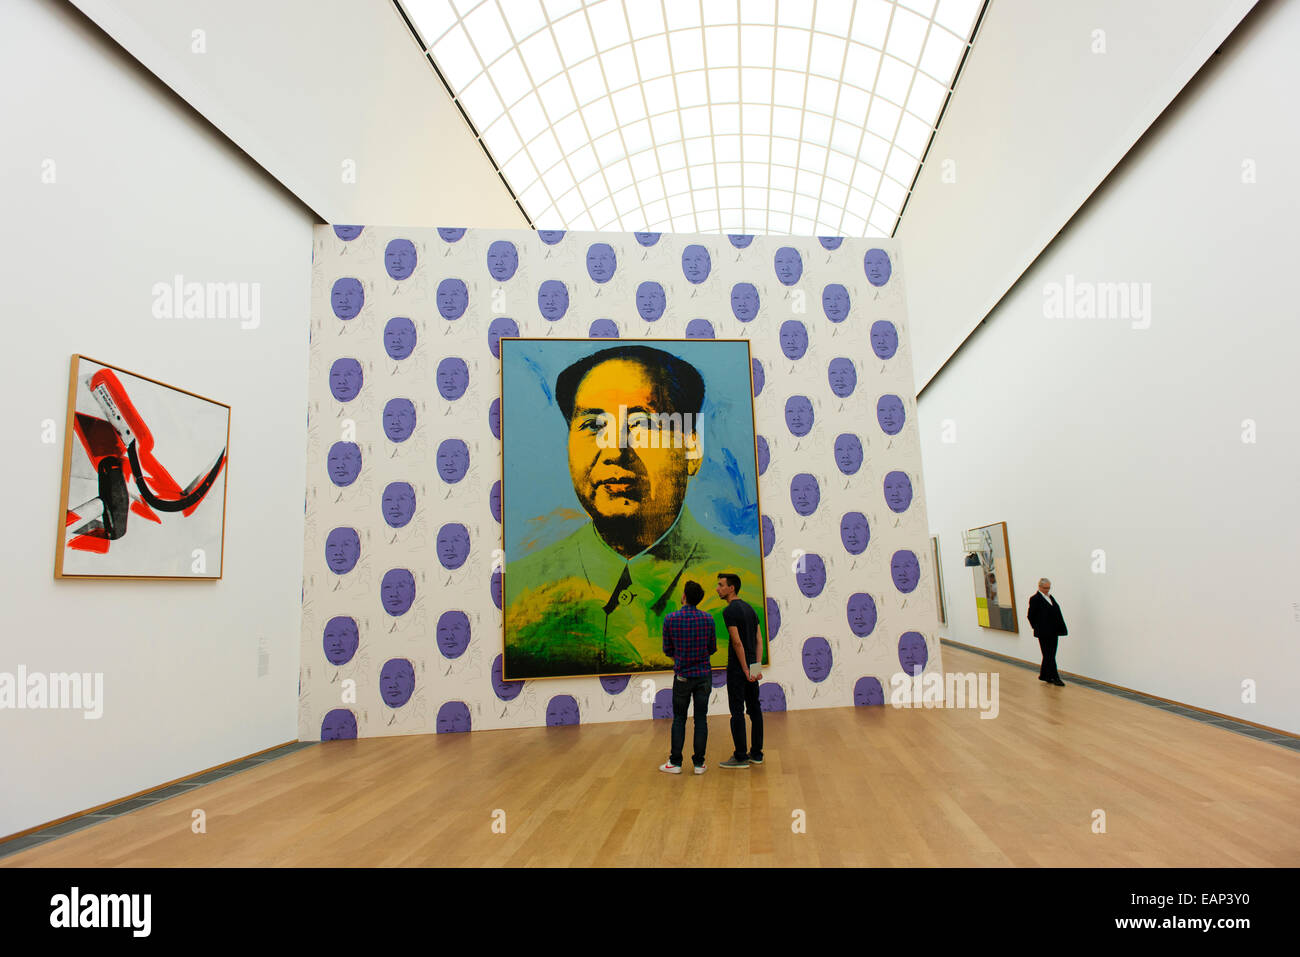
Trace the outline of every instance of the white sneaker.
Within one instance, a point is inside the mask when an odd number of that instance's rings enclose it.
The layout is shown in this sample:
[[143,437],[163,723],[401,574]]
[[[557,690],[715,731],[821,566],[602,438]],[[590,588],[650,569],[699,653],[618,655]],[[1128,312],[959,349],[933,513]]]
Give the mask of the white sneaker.
[[697,775],[705,773],[706,765],[699,765],[694,767],[694,773]]
[[659,770],[667,773],[676,774],[680,774],[682,769],[680,765],[675,765],[669,762],[665,762],[663,765],[659,766]]

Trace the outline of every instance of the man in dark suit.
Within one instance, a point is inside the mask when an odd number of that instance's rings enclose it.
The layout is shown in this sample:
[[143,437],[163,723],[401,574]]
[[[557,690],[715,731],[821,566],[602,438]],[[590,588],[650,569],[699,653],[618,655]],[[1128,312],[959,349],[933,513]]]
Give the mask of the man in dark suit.
[[1069,634],[1059,605],[1050,595],[1051,582],[1045,578],[1039,580],[1038,590],[1029,601],[1027,616],[1042,651],[1042,662],[1039,679],[1058,686],[1064,686],[1056,667],[1055,658],[1059,637]]

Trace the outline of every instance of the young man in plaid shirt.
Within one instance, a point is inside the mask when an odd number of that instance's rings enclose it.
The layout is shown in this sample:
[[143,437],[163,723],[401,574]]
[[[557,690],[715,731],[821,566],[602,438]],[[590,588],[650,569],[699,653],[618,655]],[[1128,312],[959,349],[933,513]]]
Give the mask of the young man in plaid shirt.
[[669,761],[659,767],[662,772],[681,774],[687,712],[690,701],[694,698],[694,752],[692,757],[695,774],[702,774],[705,770],[704,759],[708,733],[707,709],[711,688],[710,658],[717,650],[716,628],[712,615],[699,611],[696,606],[705,595],[701,585],[694,581],[687,581],[683,589],[684,607],[666,617],[663,624],[663,652],[674,660],[673,705],[674,714],[671,733],[671,747]]

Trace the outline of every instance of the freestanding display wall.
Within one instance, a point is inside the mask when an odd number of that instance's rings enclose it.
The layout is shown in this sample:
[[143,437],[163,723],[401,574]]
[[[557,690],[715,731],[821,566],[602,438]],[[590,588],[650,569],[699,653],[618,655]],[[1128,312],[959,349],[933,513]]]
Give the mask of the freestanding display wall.
[[[752,359],[758,490],[737,479],[721,509],[759,505],[765,581],[744,581],[741,597],[763,606],[772,656],[760,694],[765,710],[882,704],[895,673],[940,670],[934,584],[899,256],[892,241],[830,238],[616,234],[318,226],[314,241],[299,732],[303,740],[658,718],[670,714],[670,674],[502,681],[502,573],[511,560],[503,550],[500,496],[526,496],[531,475],[525,466],[502,476],[500,338],[749,339]],[[561,417],[543,377],[537,409],[506,409],[507,426],[515,429]],[[726,710],[721,673],[710,709]],[[584,514],[576,494],[569,511]]]

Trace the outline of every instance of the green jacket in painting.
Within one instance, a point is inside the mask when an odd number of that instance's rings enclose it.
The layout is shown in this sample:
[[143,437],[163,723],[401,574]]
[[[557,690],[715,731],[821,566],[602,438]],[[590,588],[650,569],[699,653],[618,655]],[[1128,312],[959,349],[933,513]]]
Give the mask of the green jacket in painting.
[[733,572],[742,577],[742,595],[752,603],[760,619],[760,633],[766,635],[760,552],[756,546],[748,549],[705,528],[683,507],[675,523],[654,545],[628,560],[605,544],[590,521],[565,538],[507,565],[504,576],[505,674],[508,679],[672,670],[672,661],[662,651],[662,620],[680,607],[685,581],[698,581],[707,595],[698,608],[715,616],[719,647],[712,666],[725,667],[728,633],[722,619],[723,601],[713,592],[718,573]]

